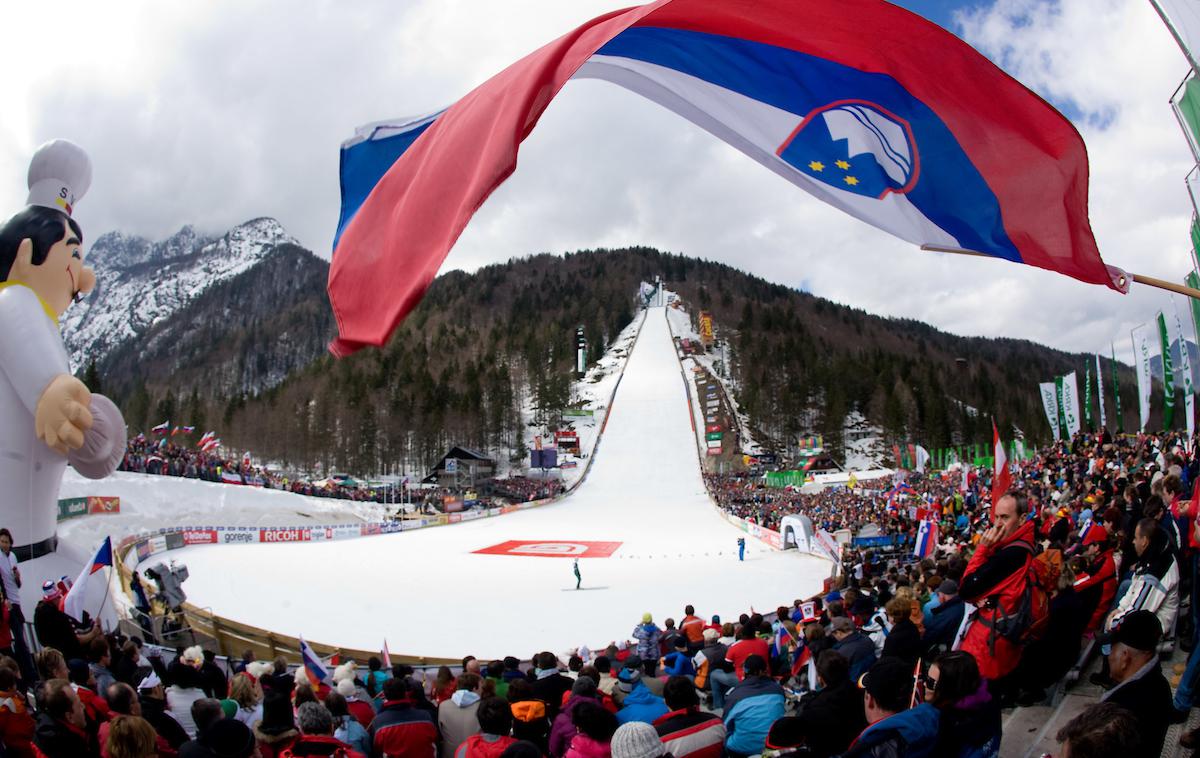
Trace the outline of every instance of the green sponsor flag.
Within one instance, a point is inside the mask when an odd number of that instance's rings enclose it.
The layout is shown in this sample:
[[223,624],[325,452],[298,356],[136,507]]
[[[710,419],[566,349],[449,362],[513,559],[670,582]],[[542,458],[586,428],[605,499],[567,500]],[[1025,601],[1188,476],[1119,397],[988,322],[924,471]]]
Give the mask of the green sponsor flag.
[[1187,79],[1181,88],[1177,91],[1172,99],[1172,104],[1178,119],[1196,159],[1200,162],[1200,82],[1193,73]]
[[1058,410],[1058,416],[1060,428],[1060,432],[1063,438],[1069,441],[1072,437],[1067,424],[1067,415],[1065,410],[1063,382],[1065,377],[1061,376],[1055,378],[1056,395]]
[[1092,422],[1091,405],[1091,373],[1089,364],[1085,369],[1085,386],[1084,409],[1085,426],[1088,431],[1092,430],[1093,426]]
[[1121,406],[1117,365],[1115,357],[1115,346],[1110,342],[1112,377],[1115,401],[1117,428],[1118,433],[1123,433],[1123,418]]
[[1190,230],[1190,235],[1194,259],[1200,261],[1200,218],[1193,214]]
[[[1200,338],[1200,300],[1188,297],[1187,299],[1190,304],[1190,311],[1192,316],[1193,326],[1197,337]],[[1196,271],[1188,272],[1184,282],[1190,287],[1200,289],[1200,275]]]
[[1170,352],[1170,343],[1164,313],[1160,311],[1157,318],[1163,366],[1164,398],[1163,427],[1166,431],[1171,429],[1173,424],[1173,415],[1175,396],[1175,390],[1173,364]]

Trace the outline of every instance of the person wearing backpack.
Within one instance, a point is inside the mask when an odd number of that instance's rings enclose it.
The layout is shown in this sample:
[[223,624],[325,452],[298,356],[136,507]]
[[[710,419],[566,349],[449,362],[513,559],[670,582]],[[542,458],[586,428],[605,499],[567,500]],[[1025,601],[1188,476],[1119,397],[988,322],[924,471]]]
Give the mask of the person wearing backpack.
[[1036,621],[1031,600],[1033,585],[1031,574],[1035,534],[1034,523],[1026,518],[1028,504],[1024,494],[1010,491],[999,498],[993,509],[994,525],[983,534],[960,583],[960,596],[977,607],[963,637],[961,649],[975,655],[983,678],[995,680],[1011,672],[1018,664],[1022,650],[1021,638]]

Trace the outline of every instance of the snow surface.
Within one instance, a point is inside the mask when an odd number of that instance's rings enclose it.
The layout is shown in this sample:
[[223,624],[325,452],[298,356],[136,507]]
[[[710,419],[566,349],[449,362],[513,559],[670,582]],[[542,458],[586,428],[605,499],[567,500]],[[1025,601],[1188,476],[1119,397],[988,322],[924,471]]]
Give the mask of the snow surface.
[[[736,539],[744,534],[721,517],[704,490],[681,372],[663,308],[650,308],[619,383],[606,428],[584,482],[574,494],[553,505],[455,525],[352,540],[315,543],[194,546],[162,556],[186,563],[192,575],[185,587],[192,602],[227,618],[320,642],[364,649],[378,649],[385,637],[395,653],[441,657],[527,655],[539,649],[566,650],[586,643],[591,649],[628,636],[644,612],[680,618],[684,604],[693,603],[701,616],[733,617],[751,607],[767,610],[818,590],[830,564],[813,556],[777,552],[749,538],[745,563],[736,560]],[[62,495],[120,494],[123,515],[90,517],[60,526],[60,534],[86,555],[103,530],[175,523],[264,523],[286,518],[281,525],[304,523],[303,512],[319,523],[357,518],[356,506],[329,500],[161,477],[126,475],[96,483],[70,476]],[[584,590],[576,592],[569,559],[472,553],[508,540],[611,541],[623,543],[611,558],[580,560]]]

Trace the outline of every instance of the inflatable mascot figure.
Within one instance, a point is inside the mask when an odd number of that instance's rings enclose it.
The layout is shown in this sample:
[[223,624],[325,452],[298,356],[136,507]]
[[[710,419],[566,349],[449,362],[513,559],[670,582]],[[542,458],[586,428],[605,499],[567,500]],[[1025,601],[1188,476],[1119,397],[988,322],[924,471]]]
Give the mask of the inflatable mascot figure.
[[91,391],[72,373],[57,321],[67,308],[95,286],[95,274],[83,262],[81,229],[70,216],[75,202],[83,196],[91,182],[91,162],[84,151],[72,143],[58,139],[39,148],[30,163],[27,207],[0,225],[0,526],[10,529],[18,546],[12,549],[20,560],[31,560],[56,550],[57,497],[67,463],[87,478],[100,479],[114,471],[124,455],[126,436],[124,420],[112,401]]

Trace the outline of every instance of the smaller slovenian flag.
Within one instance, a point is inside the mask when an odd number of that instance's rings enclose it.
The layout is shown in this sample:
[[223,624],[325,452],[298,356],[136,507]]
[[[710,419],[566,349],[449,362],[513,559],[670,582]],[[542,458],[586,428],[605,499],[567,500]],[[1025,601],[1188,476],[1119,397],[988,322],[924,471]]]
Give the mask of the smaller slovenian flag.
[[177,426],[171,431],[171,436],[175,436],[179,434],[190,434],[195,432],[195,426],[181,425],[183,426]]
[[170,428],[170,421],[168,420],[156,426],[152,427],[151,431],[155,434],[166,434]]
[[914,557],[921,558],[930,557],[934,555],[938,542],[938,526],[936,522],[932,520],[925,520],[920,523],[913,551]]
[[802,672],[806,672],[810,692],[816,690],[817,682],[815,663],[811,650],[807,645],[802,634],[797,636],[797,645],[794,655],[791,671],[792,677],[799,677]]
[[1085,545],[1086,544],[1085,540],[1095,524],[1093,520],[1090,518],[1084,522],[1079,531],[1078,538],[1081,545]]
[[301,656],[306,676],[315,690],[321,684],[325,683],[329,675],[324,663],[301,635],[299,639]]

